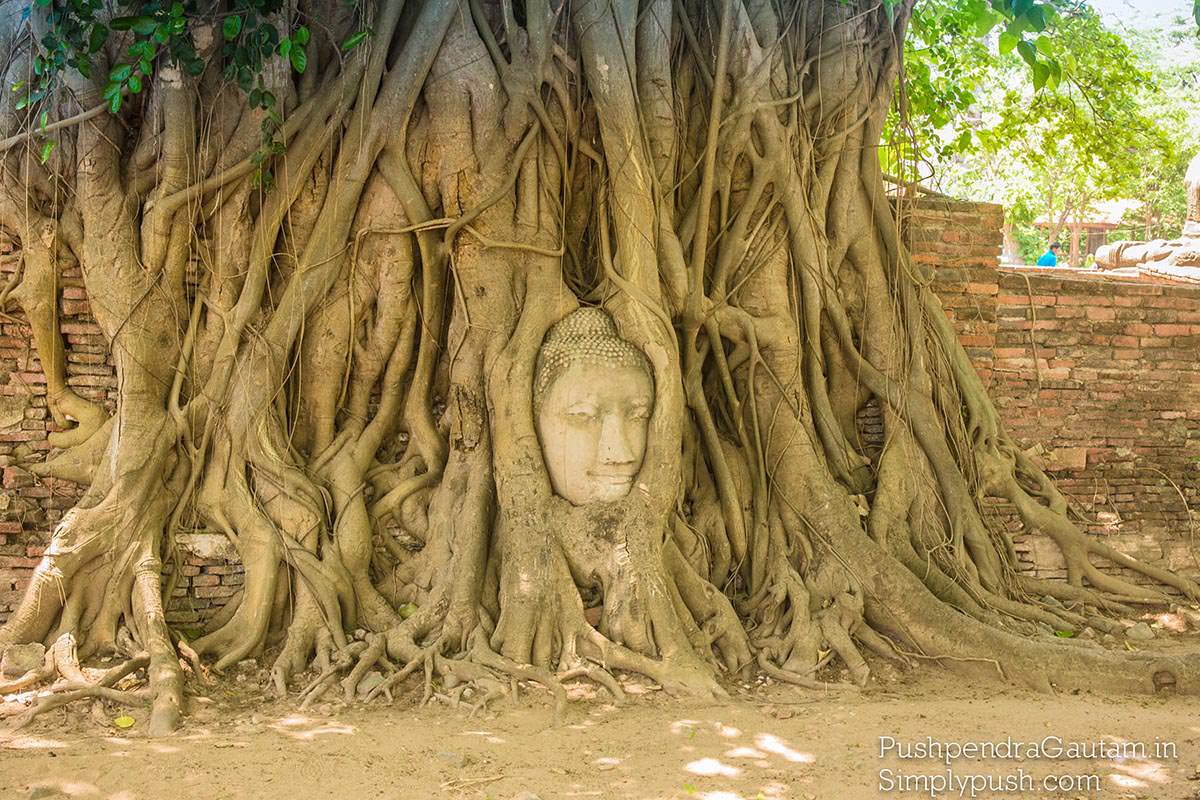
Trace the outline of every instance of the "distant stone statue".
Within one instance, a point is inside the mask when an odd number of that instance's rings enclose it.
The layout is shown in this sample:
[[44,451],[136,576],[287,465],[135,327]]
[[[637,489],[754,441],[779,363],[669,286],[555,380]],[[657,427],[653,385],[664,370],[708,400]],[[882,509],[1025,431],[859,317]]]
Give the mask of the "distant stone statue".
[[580,308],[550,328],[537,357],[533,390],[534,411],[543,457],[555,493],[575,505],[618,500],[628,493],[642,464],[646,446],[648,422],[654,403],[653,373],[642,351],[619,336],[613,319],[599,308]]
[[1187,216],[1180,239],[1171,240],[1160,239],[1149,241],[1119,241],[1100,247],[1096,254],[1096,265],[1102,269],[1114,269],[1124,267],[1153,266],[1200,266],[1200,152],[1189,163],[1185,176],[1187,199]]

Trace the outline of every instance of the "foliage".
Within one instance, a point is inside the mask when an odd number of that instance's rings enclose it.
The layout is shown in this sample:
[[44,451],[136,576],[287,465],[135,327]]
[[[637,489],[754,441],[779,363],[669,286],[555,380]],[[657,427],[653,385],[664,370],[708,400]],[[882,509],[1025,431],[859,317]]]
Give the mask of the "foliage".
[[891,145],[883,152],[885,170],[914,181],[929,177],[930,167],[958,153],[970,151],[976,144],[972,129],[960,123],[975,116],[980,97],[1000,62],[1022,62],[1035,91],[1056,88],[1072,65],[1070,58],[1060,58],[1055,49],[1055,31],[1063,15],[1057,2],[1041,0],[929,0],[915,4],[904,54],[904,76],[899,89],[901,104],[888,118],[884,139]]
[[[121,0],[122,15],[109,16],[103,0],[35,0],[34,6],[45,11],[45,32],[39,40],[40,52],[33,58],[34,81],[17,104],[19,109],[52,96],[67,70],[75,70],[85,78],[91,77],[93,57],[105,48],[117,47],[102,95],[112,113],[119,113],[127,95],[139,95],[153,77],[156,64],[166,63],[195,77],[204,71],[206,61],[197,51],[194,34],[198,25],[219,25],[223,39],[221,52],[224,74],[247,94],[250,107],[264,111],[261,146],[254,156],[257,181],[269,186],[270,172],[260,168],[267,156],[282,155],[283,145],[274,137],[282,120],[275,95],[263,84],[263,67],[275,55],[287,60],[298,74],[307,68],[310,33],[306,25],[297,25],[284,36],[269,19],[284,9],[284,0],[234,0],[227,12],[202,14],[193,2],[161,2],[157,0]],[[42,161],[46,160],[55,143],[49,139],[43,144]],[[46,126],[48,111],[41,112],[41,128]],[[26,87],[13,86],[19,92]]]
[[1172,238],[1178,236],[1186,215],[1184,178],[1189,158],[1200,151],[1200,39],[1193,21],[1178,17],[1165,27],[1145,31],[1137,30],[1128,33],[1130,46],[1147,64],[1152,76],[1151,86],[1142,101],[1175,147],[1174,157],[1155,158],[1151,156],[1143,160],[1141,176],[1132,195],[1142,201],[1142,208],[1127,221],[1128,225],[1113,232],[1111,238],[1136,239]]
[[1099,16],[1087,6],[1063,6],[1031,46],[1056,64],[1044,81],[1042,69],[1030,68],[1028,39],[1015,43],[1007,27],[992,47],[978,39],[979,27],[973,31],[948,24],[957,13],[945,7],[932,23],[914,24],[914,41],[928,42],[930,30],[957,31],[939,47],[923,47],[909,61],[932,62],[927,71],[970,81],[969,88],[924,97],[925,103],[913,105],[911,129],[918,132],[916,147],[930,156],[916,176],[949,193],[1004,204],[1009,222],[1022,233],[1017,239],[1046,241],[1046,233],[1032,230],[1033,219],[1043,217],[1049,222],[1051,239],[1057,237],[1062,225],[1085,214],[1091,204],[1108,199],[1136,197],[1143,201],[1139,222],[1154,233],[1179,226],[1182,214],[1182,175],[1190,149],[1179,99],[1187,94],[1146,56],[1158,47],[1154,42],[1127,42],[1105,27]]

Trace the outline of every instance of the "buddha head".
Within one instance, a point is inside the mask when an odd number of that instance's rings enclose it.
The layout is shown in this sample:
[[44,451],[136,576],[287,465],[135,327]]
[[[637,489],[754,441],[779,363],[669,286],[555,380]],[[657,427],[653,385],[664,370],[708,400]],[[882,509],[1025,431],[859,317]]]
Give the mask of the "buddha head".
[[655,401],[651,368],[641,350],[620,337],[611,316],[599,308],[580,308],[550,328],[536,358],[533,392],[534,414],[543,457],[555,493],[575,505],[618,500],[628,493],[642,464],[646,445],[648,422]]

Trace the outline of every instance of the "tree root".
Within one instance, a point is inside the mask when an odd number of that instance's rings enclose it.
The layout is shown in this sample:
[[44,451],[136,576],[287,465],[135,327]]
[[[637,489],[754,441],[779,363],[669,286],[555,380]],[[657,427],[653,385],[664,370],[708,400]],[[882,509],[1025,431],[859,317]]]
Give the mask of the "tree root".
[[778,681],[808,689],[823,691],[858,691],[859,687],[852,684],[819,681],[791,671],[782,669],[772,664],[765,653],[760,652],[756,659],[759,668],[768,676]]
[[124,691],[111,688],[123,679],[149,666],[151,661],[149,653],[140,653],[104,671],[80,669],[74,650],[74,636],[68,633],[59,637],[46,655],[46,662],[42,669],[28,673],[21,678],[0,687],[0,695],[26,691],[58,674],[63,677],[43,691],[35,693],[36,702],[27,708],[18,702],[0,716],[19,716],[12,729],[23,728],[44,713],[83,699],[99,699],[134,706],[149,706],[155,697],[150,687],[134,691]]
[[19,730],[33,721],[36,717],[79,700],[90,699],[98,699],[129,706],[142,707],[151,705],[153,701],[153,694],[148,688],[134,692],[116,690],[108,687],[67,683],[55,689],[55,693],[44,696],[15,721],[12,730]]

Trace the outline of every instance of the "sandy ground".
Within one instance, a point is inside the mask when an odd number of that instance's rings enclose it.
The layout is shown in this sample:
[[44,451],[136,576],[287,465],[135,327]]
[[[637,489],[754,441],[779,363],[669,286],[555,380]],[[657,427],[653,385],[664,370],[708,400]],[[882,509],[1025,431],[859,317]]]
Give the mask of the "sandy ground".
[[[998,686],[966,686],[950,675],[926,672],[884,678],[879,686],[851,696],[823,695],[776,685],[736,687],[732,699],[720,702],[679,701],[650,690],[619,708],[599,696],[572,701],[561,725],[555,726],[547,694],[535,688],[474,717],[442,705],[418,708],[415,695],[400,697],[393,706],[324,707],[316,713],[300,713],[293,702],[264,702],[252,674],[196,700],[185,728],[171,739],[149,740],[142,733],[144,714],[125,732],[104,724],[105,716],[80,708],[50,716],[18,734],[0,733],[0,798],[107,798],[111,800],[263,798],[453,798],[511,800],[700,798],[706,800],[908,798],[931,797],[930,790],[905,791],[901,781],[957,780],[1014,780],[1018,791],[949,788],[937,797],[1020,797],[1200,799],[1200,699],[1179,697],[1117,698],[1089,694],[1049,696]],[[1040,758],[934,760],[880,758],[881,736],[903,743],[1045,742],[1051,752]],[[1080,789],[1052,791],[1043,780],[1066,782],[1076,776]],[[1092,749],[1068,759],[1071,744]]]

